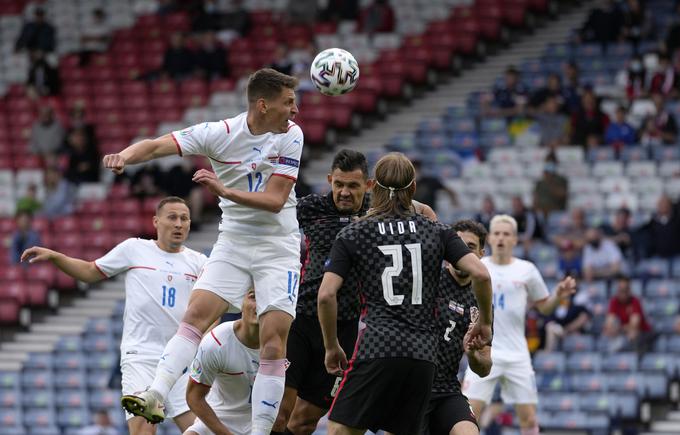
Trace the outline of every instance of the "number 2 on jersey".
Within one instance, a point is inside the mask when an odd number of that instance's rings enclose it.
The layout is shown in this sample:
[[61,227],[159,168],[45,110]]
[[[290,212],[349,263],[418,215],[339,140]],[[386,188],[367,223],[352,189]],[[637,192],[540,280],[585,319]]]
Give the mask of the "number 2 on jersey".
[[[378,246],[382,253],[386,255],[392,256],[393,265],[385,268],[381,277],[384,297],[389,305],[401,305],[404,299],[404,295],[395,295],[393,287],[393,278],[401,274],[403,267],[402,245],[395,244]],[[422,264],[421,245],[419,243],[403,245],[409,252],[411,257],[412,275],[413,275],[411,304],[415,305],[422,304]]]
[[169,287],[169,288],[164,285],[163,287],[162,285],[163,292],[162,301],[162,305],[165,306],[171,307],[171,308],[175,306],[175,301],[176,289],[173,287]]
[[[249,187],[249,192],[257,192],[259,189],[262,182],[263,177],[261,172],[257,172],[253,174],[249,173],[247,175]],[[256,183],[254,187],[253,189],[254,180]]]
[[450,326],[446,328],[444,336],[444,340],[447,342],[451,341],[451,337],[450,336],[451,332],[455,329],[456,325],[456,322],[452,320],[449,320]]

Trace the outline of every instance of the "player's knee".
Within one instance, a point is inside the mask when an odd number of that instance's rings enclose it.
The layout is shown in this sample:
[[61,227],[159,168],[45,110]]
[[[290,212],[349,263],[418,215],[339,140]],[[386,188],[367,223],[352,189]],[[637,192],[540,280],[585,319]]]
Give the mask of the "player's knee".
[[532,429],[538,425],[536,414],[535,412],[526,412],[519,415],[519,421],[521,429]]
[[293,434],[298,435],[311,435],[316,429],[319,420],[314,417],[310,416],[303,416],[303,418],[295,419],[295,421],[290,421],[288,424],[288,428]]

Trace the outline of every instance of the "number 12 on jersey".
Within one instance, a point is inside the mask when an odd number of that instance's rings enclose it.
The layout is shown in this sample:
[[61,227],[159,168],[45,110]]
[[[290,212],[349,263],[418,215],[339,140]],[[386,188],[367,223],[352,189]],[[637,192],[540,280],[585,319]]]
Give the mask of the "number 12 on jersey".
[[249,192],[256,192],[258,191],[260,187],[262,182],[263,176],[261,172],[257,172],[253,174],[249,173],[247,175],[249,188]]
[[[383,245],[378,247],[383,254],[388,255],[392,257],[393,265],[385,268],[381,277],[384,297],[389,305],[401,305],[404,299],[404,295],[395,295],[393,287],[393,278],[401,274],[403,267],[403,262],[402,245],[395,244],[393,245]],[[411,259],[412,275],[413,275],[411,304],[415,305],[422,304],[422,266],[421,243],[403,245],[409,252]]]

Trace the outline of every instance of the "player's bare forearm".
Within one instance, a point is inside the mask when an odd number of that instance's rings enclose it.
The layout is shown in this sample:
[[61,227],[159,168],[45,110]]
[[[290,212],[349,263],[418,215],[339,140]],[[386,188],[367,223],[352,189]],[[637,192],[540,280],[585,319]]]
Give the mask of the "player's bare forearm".
[[491,346],[486,346],[480,350],[472,350],[466,351],[470,368],[474,372],[481,377],[487,376],[490,372],[492,366],[491,353],[490,355]]
[[33,247],[28,249],[22,254],[21,261],[27,261],[31,263],[42,261],[49,261],[66,274],[80,281],[88,283],[93,283],[106,278],[97,268],[94,262],[87,261],[67,256],[59,252],[40,247]]
[[126,164],[133,164],[140,163],[178,153],[177,147],[169,134],[156,139],[144,139],[129,146],[119,153],[125,158]]
[[190,380],[187,389],[186,399],[190,409],[214,434],[225,435],[234,435],[219,419],[205,399],[206,396],[210,390],[210,387],[200,384],[198,384]]
[[486,326],[491,325],[493,321],[492,306],[492,293],[491,278],[487,269],[475,254],[469,253],[459,259],[454,266],[458,269],[467,272],[471,278],[471,286],[476,298],[478,304],[480,316],[479,323]]
[[434,221],[438,220],[437,216],[433,209],[429,206],[423,203],[413,200],[412,199],[412,203],[417,213],[422,215]]
[[337,291],[342,284],[343,279],[335,273],[329,272],[325,272],[318,294],[318,312],[319,320],[326,349],[337,344]]
[[549,297],[535,303],[536,307],[542,315],[549,315],[555,311],[561,300],[567,299],[576,292],[576,281],[571,277],[567,277],[560,282],[559,282]]

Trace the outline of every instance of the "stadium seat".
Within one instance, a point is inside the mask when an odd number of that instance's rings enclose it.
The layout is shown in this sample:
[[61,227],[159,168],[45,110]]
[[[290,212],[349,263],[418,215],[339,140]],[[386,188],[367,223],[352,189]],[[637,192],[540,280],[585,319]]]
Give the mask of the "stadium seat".
[[569,355],[566,364],[567,369],[571,372],[600,372],[602,365],[602,358],[599,353],[587,352],[577,352]]
[[38,389],[34,391],[30,391],[30,394],[24,394],[22,404],[26,408],[46,408],[52,410],[54,409],[55,397],[54,393],[52,389]]
[[88,403],[88,395],[86,389],[74,389],[68,388],[66,389],[58,389],[56,396],[56,404],[58,408],[74,408],[86,406]]
[[82,427],[90,424],[90,414],[87,408],[83,406],[84,407],[71,408],[67,408],[59,410],[57,419],[60,426],[73,427]]
[[88,388],[93,389],[99,389],[107,387],[111,376],[111,369],[104,370],[90,370],[87,375],[86,382]]
[[535,369],[544,373],[561,373],[564,371],[566,364],[566,358],[564,354],[560,352],[550,352],[540,351],[534,355],[533,364]]
[[54,382],[56,388],[63,389],[84,389],[86,386],[85,371],[82,369],[66,369],[62,370],[55,370]]
[[0,388],[0,409],[5,408],[19,408],[22,403],[21,390],[18,388]]
[[640,378],[642,378],[638,391],[643,397],[653,399],[667,399],[668,391],[668,379],[666,374],[646,374]]
[[551,412],[567,412],[579,410],[580,406],[580,395],[561,393],[541,393],[539,404],[542,409]]
[[599,373],[587,373],[575,373],[570,376],[570,383],[573,391],[580,392],[595,392],[606,391],[609,385],[607,383],[605,378]]
[[57,426],[57,419],[54,410],[47,408],[34,408],[24,410],[23,417],[23,421],[24,425],[32,428],[34,427],[51,428]]
[[603,362],[603,369],[607,372],[633,372],[637,371],[638,365],[638,358],[636,353],[618,353],[617,354],[606,357]]
[[536,382],[538,390],[542,392],[544,391],[551,392],[561,392],[568,391],[570,386],[570,379],[562,374],[550,373],[536,373]]
[[680,371],[680,365],[678,361],[677,355],[666,353],[649,353],[642,356],[642,359],[640,369],[645,372],[649,372],[664,373],[671,377],[677,377]]

